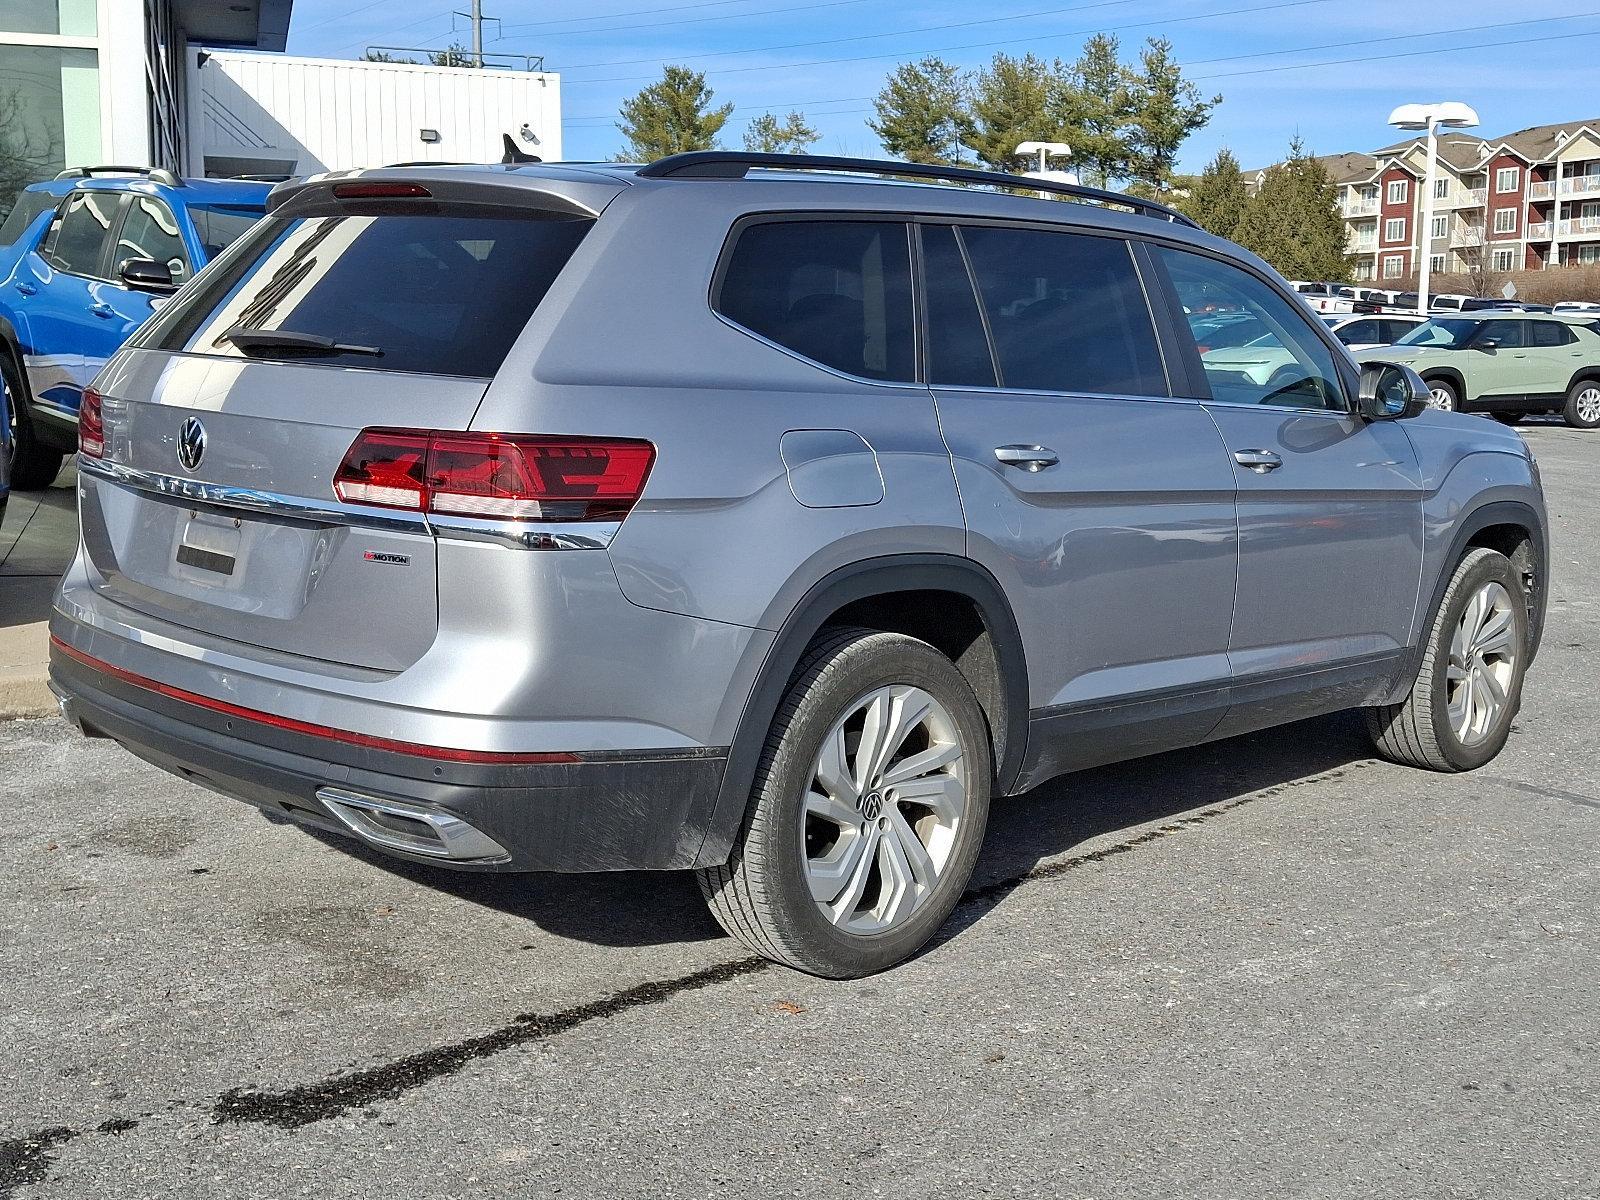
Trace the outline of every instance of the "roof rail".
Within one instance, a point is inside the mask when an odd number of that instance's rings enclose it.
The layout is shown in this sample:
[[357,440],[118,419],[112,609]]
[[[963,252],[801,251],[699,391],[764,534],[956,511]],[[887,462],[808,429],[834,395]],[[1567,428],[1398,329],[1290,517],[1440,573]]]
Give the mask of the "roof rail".
[[1167,205],[1122,193],[1052,180],[977,169],[847,157],[717,151],[696,151],[667,156],[641,167],[636,174],[645,178],[740,179],[752,168],[788,170],[853,172],[991,186],[1059,195],[1082,201],[1128,208],[1140,214],[1195,228],[1200,228],[1190,217]]
[[155,182],[170,186],[182,186],[182,180],[172,172],[164,169],[127,165],[99,165],[69,168],[58,173],[55,179],[61,181],[72,179],[85,179],[100,175],[133,175],[148,178]]

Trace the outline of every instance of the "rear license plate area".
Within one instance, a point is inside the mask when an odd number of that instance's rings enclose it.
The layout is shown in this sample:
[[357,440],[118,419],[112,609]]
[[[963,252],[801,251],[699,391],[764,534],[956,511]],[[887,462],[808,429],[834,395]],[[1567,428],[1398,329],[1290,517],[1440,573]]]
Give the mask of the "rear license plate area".
[[174,558],[179,565],[223,576],[232,576],[236,565],[240,543],[240,529],[237,521],[196,513],[185,526]]

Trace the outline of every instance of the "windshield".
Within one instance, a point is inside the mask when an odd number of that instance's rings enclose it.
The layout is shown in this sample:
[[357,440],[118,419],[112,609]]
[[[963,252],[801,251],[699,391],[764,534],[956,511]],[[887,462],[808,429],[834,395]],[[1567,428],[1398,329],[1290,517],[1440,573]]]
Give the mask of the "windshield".
[[265,215],[264,209],[198,205],[189,205],[188,211],[197,233],[205,249],[207,261],[216,257]]
[[1399,339],[1395,344],[1401,346],[1416,346],[1455,349],[1464,347],[1482,322],[1474,320],[1458,319],[1432,319],[1418,326]]

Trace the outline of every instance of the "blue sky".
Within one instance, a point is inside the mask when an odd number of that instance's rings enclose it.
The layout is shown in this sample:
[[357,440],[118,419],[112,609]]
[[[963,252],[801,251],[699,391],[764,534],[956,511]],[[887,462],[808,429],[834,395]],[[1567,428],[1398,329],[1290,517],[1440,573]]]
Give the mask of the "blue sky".
[[[1197,171],[1222,144],[1231,147],[1248,168],[1275,160],[1297,134],[1317,153],[1374,148],[1396,138],[1383,122],[1394,105],[1411,100],[1461,99],[1478,108],[1486,135],[1553,121],[1600,117],[1591,64],[1600,52],[1600,1],[1552,0],[1528,8],[1483,0],[992,0],[926,0],[917,4],[864,0],[485,0],[487,50],[545,55],[547,68],[562,75],[565,155],[573,159],[609,157],[622,146],[615,124],[619,102],[659,76],[663,63],[682,63],[705,71],[718,99],[738,106],[722,140],[737,148],[745,121],[765,111],[800,109],[823,135],[818,153],[875,154],[880,148],[867,125],[871,99],[895,64],[933,52],[960,66],[977,66],[998,50],[1073,58],[1091,32],[1116,32],[1129,59],[1147,36],[1167,36],[1199,86],[1225,96],[1210,125],[1187,144],[1179,167]],[[288,49],[293,54],[357,58],[367,44],[438,47],[467,38],[464,21],[449,10],[469,8],[466,0],[295,0]]]

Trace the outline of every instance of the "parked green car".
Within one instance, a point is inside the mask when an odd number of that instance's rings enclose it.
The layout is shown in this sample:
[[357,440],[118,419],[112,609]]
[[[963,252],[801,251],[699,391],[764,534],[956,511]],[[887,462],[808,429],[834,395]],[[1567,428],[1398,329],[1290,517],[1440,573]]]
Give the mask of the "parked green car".
[[1537,314],[1507,311],[1436,317],[1417,327],[1393,345],[1357,353],[1357,360],[1394,362],[1413,367],[1429,385],[1433,406],[1445,410],[1490,414],[1511,424],[1534,412],[1560,412],[1570,426],[1586,429],[1600,428],[1600,323],[1593,314],[1571,315]]

